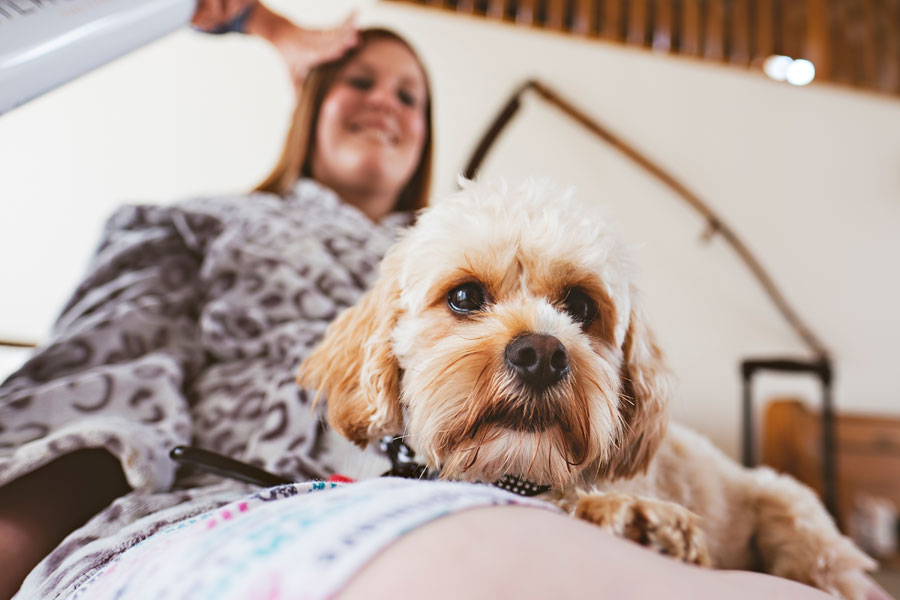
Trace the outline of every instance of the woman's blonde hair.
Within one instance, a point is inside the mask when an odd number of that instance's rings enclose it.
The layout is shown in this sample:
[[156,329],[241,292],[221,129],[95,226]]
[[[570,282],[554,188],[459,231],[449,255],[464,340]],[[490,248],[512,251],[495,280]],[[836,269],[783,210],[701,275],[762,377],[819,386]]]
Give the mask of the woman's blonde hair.
[[311,177],[312,156],[316,141],[316,124],[322,102],[334,83],[337,73],[367,45],[376,40],[392,40],[403,44],[413,55],[421,67],[426,84],[425,119],[425,139],[419,163],[410,179],[397,198],[393,211],[413,211],[422,208],[427,204],[430,188],[432,153],[431,88],[423,65],[414,49],[402,38],[390,30],[375,28],[359,31],[359,44],[337,60],[319,65],[310,71],[300,93],[282,154],[275,168],[255,190],[284,195],[290,192],[301,177]]

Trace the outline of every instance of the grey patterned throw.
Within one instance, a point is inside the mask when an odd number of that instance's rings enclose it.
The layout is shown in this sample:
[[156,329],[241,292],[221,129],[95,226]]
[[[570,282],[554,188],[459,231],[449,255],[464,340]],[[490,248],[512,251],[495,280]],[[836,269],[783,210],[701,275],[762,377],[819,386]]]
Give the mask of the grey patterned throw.
[[[236,197],[198,199],[171,206],[131,206],[120,209],[107,223],[101,244],[84,280],[62,312],[49,342],[0,387],[0,486],[78,448],[101,447],[118,457],[133,491],[67,538],[28,578],[22,597],[52,598],[92,568],[177,518],[226,503],[249,489],[206,474],[177,471],[167,452],[178,444],[195,444],[296,480],[325,477],[336,470],[353,476],[359,453],[325,428],[311,409],[312,396],[294,384],[296,369],[337,313],[354,302],[375,278],[379,261],[410,216],[397,213],[378,225],[313,181],[302,181],[287,198],[261,194]],[[371,467],[375,473],[387,469],[385,461]]]

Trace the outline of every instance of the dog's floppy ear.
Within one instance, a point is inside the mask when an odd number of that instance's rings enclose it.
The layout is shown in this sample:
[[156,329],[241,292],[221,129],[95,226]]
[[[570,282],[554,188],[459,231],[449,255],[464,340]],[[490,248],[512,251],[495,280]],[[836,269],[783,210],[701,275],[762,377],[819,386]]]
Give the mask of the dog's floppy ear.
[[402,425],[399,404],[399,367],[391,346],[391,332],[397,320],[399,292],[397,283],[398,259],[390,253],[382,262],[380,275],[375,285],[356,304],[342,312],[326,331],[323,339],[301,366],[297,379],[298,385],[311,387],[326,394],[328,418],[331,427],[351,441],[363,447],[371,440],[400,433]]
[[[647,323],[645,314],[640,306],[634,304],[630,314],[629,323],[623,344],[623,361],[621,369],[620,412],[622,416],[622,428],[617,440],[617,448],[605,467],[605,474],[611,478],[630,477],[646,470],[665,434],[668,421],[668,403],[671,386],[671,376],[663,360],[662,354]],[[638,300],[636,294],[632,294],[633,303]]]

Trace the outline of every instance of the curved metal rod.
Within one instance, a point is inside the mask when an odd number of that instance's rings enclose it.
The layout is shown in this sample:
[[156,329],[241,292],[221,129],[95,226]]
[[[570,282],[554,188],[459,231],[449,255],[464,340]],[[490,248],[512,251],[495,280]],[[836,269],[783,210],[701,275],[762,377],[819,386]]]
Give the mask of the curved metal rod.
[[517,88],[480,141],[468,162],[463,174],[468,178],[472,179],[498,136],[520,108],[522,95],[530,89],[626,156],[668,187],[706,219],[708,225],[707,238],[717,233],[722,236],[748,268],[787,322],[820,360],[829,360],[829,353],[827,348],[795,312],[769,275],[743,242],[738,237],[701,199],[673,176],[642,153],[580,110],[546,85],[536,80],[529,80]]

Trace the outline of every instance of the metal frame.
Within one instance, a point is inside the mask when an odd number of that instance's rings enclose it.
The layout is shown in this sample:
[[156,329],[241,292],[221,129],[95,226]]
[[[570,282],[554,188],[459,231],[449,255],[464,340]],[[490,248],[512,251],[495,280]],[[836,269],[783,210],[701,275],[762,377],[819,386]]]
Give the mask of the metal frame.
[[802,361],[782,358],[750,359],[742,361],[741,368],[743,387],[743,398],[742,459],[744,466],[751,467],[756,465],[754,414],[752,391],[752,382],[755,375],[760,372],[807,373],[815,375],[822,384],[821,414],[823,459],[822,464],[822,486],[824,503],[835,519],[839,518],[837,491],[836,452],[836,430],[832,392],[833,370],[829,360]]

